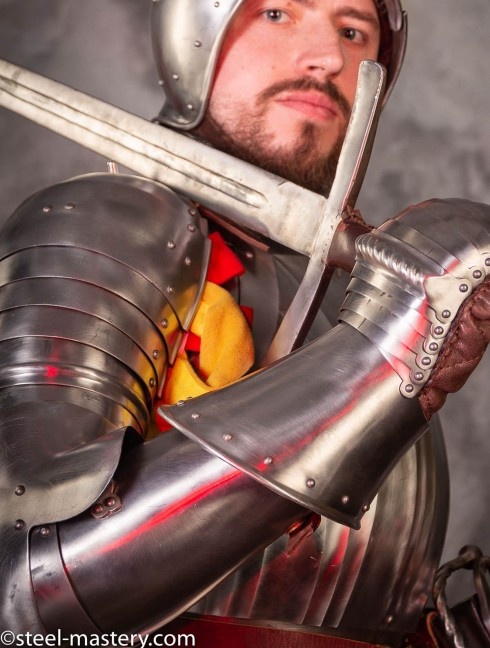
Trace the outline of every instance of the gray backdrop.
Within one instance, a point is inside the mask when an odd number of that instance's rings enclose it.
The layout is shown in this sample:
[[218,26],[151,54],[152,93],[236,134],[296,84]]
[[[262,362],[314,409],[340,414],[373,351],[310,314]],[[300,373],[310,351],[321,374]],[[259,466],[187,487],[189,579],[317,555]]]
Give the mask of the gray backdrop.
[[[433,197],[459,196],[490,203],[490,89],[488,85],[490,0],[404,0],[409,15],[410,35],[406,64],[383,117],[369,172],[359,204],[367,221],[378,224],[410,203]],[[152,63],[148,35],[147,17],[150,0],[0,0],[0,56],[21,64],[150,119],[158,112],[161,97]],[[488,384],[490,357],[489,352],[463,391],[452,397],[442,412],[452,478],[450,523],[443,559],[451,558],[464,544],[476,543],[490,553],[490,523],[486,514],[490,489],[488,422],[490,411],[490,390]],[[0,110],[0,223],[28,194],[47,185],[84,172],[106,170],[105,160],[9,113]],[[468,582],[451,586],[455,598],[468,588]]]

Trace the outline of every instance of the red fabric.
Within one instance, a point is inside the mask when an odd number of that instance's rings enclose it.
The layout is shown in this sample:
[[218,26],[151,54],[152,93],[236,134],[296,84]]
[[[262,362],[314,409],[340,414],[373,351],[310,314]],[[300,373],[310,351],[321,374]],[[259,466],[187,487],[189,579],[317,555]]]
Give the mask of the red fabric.
[[232,279],[245,273],[245,268],[239,259],[227,245],[219,232],[213,232],[208,237],[212,243],[207,280],[217,284],[222,285]]

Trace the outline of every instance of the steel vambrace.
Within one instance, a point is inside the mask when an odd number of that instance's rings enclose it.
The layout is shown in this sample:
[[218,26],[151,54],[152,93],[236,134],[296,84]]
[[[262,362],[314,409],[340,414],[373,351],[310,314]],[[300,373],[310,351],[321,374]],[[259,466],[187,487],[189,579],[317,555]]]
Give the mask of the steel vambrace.
[[[490,273],[490,207],[461,200],[430,201],[410,208],[375,231],[360,237],[356,243],[357,259],[338,327],[306,347],[248,380],[197,401],[181,402],[166,412],[167,418],[185,434],[277,492],[325,516],[357,528],[361,518],[396,462],[426,429],[426,420],[417,398],[413,398],[428,380],[453,323],[457,321],[462,304]],[[454,373],[466,371],[464,367],[454,366]]]

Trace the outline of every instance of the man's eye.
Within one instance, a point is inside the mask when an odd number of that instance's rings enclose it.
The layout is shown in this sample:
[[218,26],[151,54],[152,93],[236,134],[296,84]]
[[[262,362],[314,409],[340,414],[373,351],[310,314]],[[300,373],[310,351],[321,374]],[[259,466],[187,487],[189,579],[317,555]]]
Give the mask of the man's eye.
[[342,36],[348,40],[353,41],[359,41],[362,39],[362,35],[360,31],[354,28],[347,28],[349,27],[341,29]]
[[266,17],[269,21],[278,23],[279,22],[283,22],[286,18],[286,14],[282,10],[276,9],[269,9],[264,12],[265,17]]

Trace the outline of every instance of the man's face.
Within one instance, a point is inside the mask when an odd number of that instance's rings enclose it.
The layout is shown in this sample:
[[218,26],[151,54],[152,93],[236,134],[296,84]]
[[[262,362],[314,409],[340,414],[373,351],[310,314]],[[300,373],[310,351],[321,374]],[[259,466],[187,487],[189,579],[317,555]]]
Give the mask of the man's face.
[[363,59],[377,59],[379,44],[379,21],[373,0],[245,0],[228,29],[218,61],[207,114],[197,133],[215,146],[320,193],[328,193],[333,176],[355,94],[359,64]]

